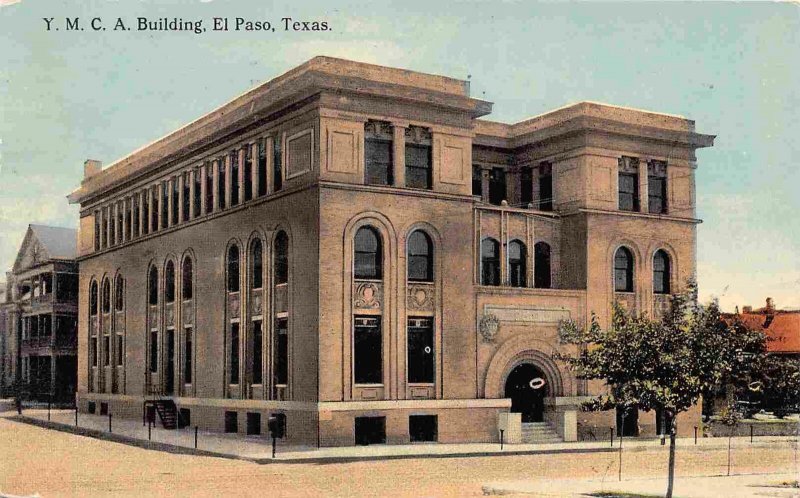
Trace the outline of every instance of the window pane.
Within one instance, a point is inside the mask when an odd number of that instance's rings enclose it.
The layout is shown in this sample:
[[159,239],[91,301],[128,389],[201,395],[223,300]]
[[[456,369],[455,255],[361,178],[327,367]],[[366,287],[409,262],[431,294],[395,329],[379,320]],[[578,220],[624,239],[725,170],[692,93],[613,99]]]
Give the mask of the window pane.
[[239,251],[237,246],[230,246],[228,253],[228,292],[239,292]]
[[284,385],[288,384],[288,323],[286,319],[280,319],[276,321],[275,339],[276,343],[274,347],[274,384],[279,385]]
[[354,344],[354,375],[356,384],[379,384],[383,383],[382,374],[382,340],[380,322],[380,318],[355,317]]
[[182,299],[187,300],[192,299],[193,295],[193,267],[191,258],[187,257],[184,261],[183,265],[182,286]]
[[366,182],[369,184],[386,185],[393,185],[392,170],[392,152],[393,142],[381,140],[371,140],[367,139],[365,144]]
[[415,231],[409,236],[407,260],[408,268],[408,279],[412,281],[432,281],[433,277],[432,244],[429,237],[423,231]]
[[230,384],[239,384],[239,323],[231,323],[231,330],[230,353]]
[[377,279],[381,278],[382,272],[381,273],[382,255],[379,237],[377,233],[370,227],[362,227],[357,231],[354,242],[354,274],[355,278]]
[[252,245],[251,254],[252,269],[251,282],[252,288],[259,289],[263,287],[263,259],[262,246],[260,240],[255,240]]
[[423,188],[427,189],[431,188],[431,176],[430,171],[431,167],[430,146],[413,144],[406,144],[405,150],[406,170],[406,186],[414,188]]
[[550,246],[546,243],[540,242],[535,244],[534,265],[534,287],[539,288],[551,288],[551,267]]
[[263,340],[262,321],[255,321],[253,324],[253,362],[252,366],[253,384],[261,384],[263,381]]
[[191,384],[193,371],[192,366],[192,349],[193,339],[192,335],[193,329],[188,327],[185,331],[185,338],[184,361],[184,382],[187,384]]
[[506,186],[506,176],[505,171],[501,168],[492,168],[489,180],[489,203],[496,205],[500,205],[503,200],[506,200],[507,195]]
[[408,382],[419,383],[434,383],[434,373],[435,357],[433,349],[433,327],[432,320],[427,318],[410,318],[408,321],[407,337],[408,341]]
[[275,284],[282,284],[288,282],[288,237],[285,232],[281,232],[276,236],[275,243],[275,266],[274,270],[275,274]]

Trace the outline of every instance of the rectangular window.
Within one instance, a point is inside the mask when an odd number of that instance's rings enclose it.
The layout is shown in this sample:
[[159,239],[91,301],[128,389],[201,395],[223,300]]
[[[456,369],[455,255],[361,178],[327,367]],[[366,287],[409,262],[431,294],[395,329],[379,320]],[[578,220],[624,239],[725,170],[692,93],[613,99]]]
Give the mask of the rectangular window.
[[438,419],[436,415],[411,415],[409,418],[409,434],[411,442],[436,442],[438,439]]
[[252,380],[253,384],[262,384],[263,380],[263,332],[262,321],[258,320],[253,322],[253,349]]
[[282,141],[281,136],[278,136],[273,139],[273,171],[274,191],[276,192],[282,189]]
[[239,384],[239,323],[231,323],[230,357],[230,384]]
[[274,359],[274,384],[279,385],[288,385],[288,322],[285,318],[276,320],[275,336]]
[[523,207],[527,207],[533,201],[533,173],[531,168],[525,166],[520,173],[520,186],[521,190],[520,195],[520,202]]
[[193,216],[198,218],[201,214],[202,194],[202,179],[200,176],[200,168],[194,170],[193,179],[194,187],[194,191],[192,203]]
[[178,178],[174,177],[172,180],[171,205],[172,209],[171,218],[171,225],[177,225],[179,221],[179,203],[180,191]]
[[434,383],[434,370],[435,362],[433,332],[433,320],[430,318],[409,318],[407,331],[408,369],[408,383]]
[[89,353],[92,367],[98,367],[98,361],[97,346],[98,342],[97,337],[91,337],[90,349]]
[[543,211],[553,211],[553,199],[552,166],[550,162],[542,162],[539,167],[539,176],[538,180],[539,184],[539,209]]
[[125,210],[124,230],[125,238],[128,242],[132,237],[132,214],[131,207],[130,203],[126,203]]
[[94,250],[100,250],[100,228],[99,213],[95,213],[94,228],[95,232],[94,235]]
[[253,167],[252,146],[248,144],[245,148],[244,171],[244,201],[247,202],[253,198]]
[[218,160],[217,166],[218,174],[217,194],[219,209],[225,209],[226,205],[225,189],[226,187],[226,170],[225,161],[223,157],[222,159]]
[[158,371],[158,335],[157,331],[150,331],[150,359],[150,372],[154,373]]
[[247,435],[261,435],[261,414],[254,412],[248,412],[246,415],[246,431]]
[[193,350],[193,329],[189,327],[185,329],[184,362],[184,384],[191,384],[193,371],[192,370],[193,362],[192,364]]
[[377,121],[368,121],[365,126],[365,175],[367,184],[382,185],[393,185],[393,130],[391,124],[387,122]]
[[639,178],[638,174],[639,158],[624,156],[619,159],[618,188],[619,210],[639,212]]
[[149,202],[148,197],[146,192],[144,192],[142,198],[142,234],[147,235],[150,230],[150,217]]
[[169,217],[170,187],[168,182],[165,180],[162,184],[161,193],[162,193],[161,204],[161,229],[167,228],[169,221]]
[[382,354],[382,338],[380,317],[373,317],[355,316],[354,321],[354,379],[356,384],[383,384]]
[[234,411],[226,411],[224,417],[224,427],[225,433],[238,433],[238,413]]
[[189,219],[192,200],[191,195],[191,189],[190,176],[189,172],[184,172],[183,177],[183,181],[182,190],[183,194],[182,205],[182,221],[187,222]]
[[137,238],[140,234],[140,222],[139,224],[140,216],[140,203],[139,196],[137,193],[132,199],[132,238]]
[[214,199],[213,176],[214,176],[213,169],[213,163],[208,163],[206,169],[206,197],[205,201],[206,209],[206,213],[212,213],[214,210]]
[[110,336],[104,336],[103,339],[103,344],[104,353],[103,355],[104,359],[103,363],[105,367],[110,365]]
[[116,356],[117,361],[116,362],[117,366],[122,366],[124,357],[124,340],[122,335],[117,335]]
[[258,184],[257,195],[260,196],[266,195],[267,189],[267,162],[265,142],[263,139],[258,141]]
[[431,171],[431,147],[426,145],[410,144],[406,144],[405,150],[406,166],[406,186],[411,188],[430,189],[432,186]]
[[159,201],[158,190],[157,186],[152,188],[151,219],[151,232],[157,231],[159,227]]
[[386,444],[386,418],[381,416],[369,416],[367,417],[355,417],[354,424],[355,445]]
[[663,161],[652,160],[648,162],[648,212],[656,214],[667,214],[667,163]]
[[477,165],[473,165],[472,170],[472,195],[475,196],[482,197],[482,168]]
[[507,196],[506,185],[506,173],[504,169],[495,167],[491,169],[489,180],[489,202],[494,205],[500,205],[503,200],[506,200]]
[[230,154],[231,172],[231,206],[235,206],[239,204],[239,190],[240,186],[239,171],[240,173],[239,155],[237,151],[235,151]]

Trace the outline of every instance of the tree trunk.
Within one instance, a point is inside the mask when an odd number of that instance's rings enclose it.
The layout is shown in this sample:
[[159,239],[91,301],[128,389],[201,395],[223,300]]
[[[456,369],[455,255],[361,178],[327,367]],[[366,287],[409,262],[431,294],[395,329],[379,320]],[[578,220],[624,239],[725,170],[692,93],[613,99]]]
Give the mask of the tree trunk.
[[669,454],[668,477],[668,486],[665,498],[672,498],[673,494],[674,481],[675,461],[676,437],[676,431],[675,416],[673,413],[670,425],[670,441]]

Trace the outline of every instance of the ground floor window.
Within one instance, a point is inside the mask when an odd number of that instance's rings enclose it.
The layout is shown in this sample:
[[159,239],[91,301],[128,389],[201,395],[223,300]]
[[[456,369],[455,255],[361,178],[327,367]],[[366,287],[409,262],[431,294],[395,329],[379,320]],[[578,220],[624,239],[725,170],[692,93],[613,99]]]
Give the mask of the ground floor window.
[[96,336],[92,336],[90,343],[90,349],[89,353],[91,365],[93,367],[97,367],[97,348],[98,340]]
[[239,384],[239,323],[231,323],[230,356],[230,384]]
[[276,320],[273,369],[274,371],[274,385],[284,385],[288,384],[288,320],[284,318]]
[[261,435],[261,414],[249,412],[247,415],[247,435]]
[[238,433],[238,413],[234,411],[226,411],[224,417],[224,427],[225,433]]
[[430,318],[409,318],[407,331],[408,351],[408,382],[413,383],[434,383],[434,352],[433,329],[433,320]]
[[185,329],[184,362],[184,384],[192,384],[192,377],[193,373],[192,368],[192,354],[193,334],[193,330],[190,326]]
[[117,342],[116,352],[117,354],[116,363],[119,367],[123,365],[124,351],[124,340],[122,335],[117,335]]
[[411,415],[409,418],[409,433],[411,442],[436,442],[438,439],[438,417],[435,415]]
[[370,317],[356,316],[354,331],[354,380],[356,384],[381,384],[383,380],[382,359],[382,337],[380,317]]
[[263,380],[263,333],[262,320],[253,321],[253,326],[252,377],[253,384],[262,384]]
[[386,430],[385,417],[373,417],[356,417],[354,427],[356,445],[382,444],[386,444]]
[[180,408],[179,410],[178,425],[180,428],[187,427],[191,426],[191,413],[190,409],[186,408]]
[[149,367],[151,374],[158,371],[158,331],[151,331],[150,336],[150,348]]

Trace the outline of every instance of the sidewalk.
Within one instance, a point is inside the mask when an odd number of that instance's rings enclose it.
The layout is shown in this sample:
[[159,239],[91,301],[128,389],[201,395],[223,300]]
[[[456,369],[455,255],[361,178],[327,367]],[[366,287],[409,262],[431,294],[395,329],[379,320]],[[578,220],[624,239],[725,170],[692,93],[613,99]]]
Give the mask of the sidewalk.
[[[267,435],[247,436],[199,431],[197,449],[194,448],[195,428],[167,430],[160,425],[153,426],[148,441],[148,427],[142,425],[142,420],[112,418],[111,433],[108,429],[109,420],[107,416],[79,414],[77,428],[74,410],[51,410],[49,423],[47,409],[26,409],[20,417],[14,411],[3,414],[9,419],[50,428],[157,450],[246,460],[258,463],[326,463],[407,458],[435,458],[502,455],[604,452],[619,451],[619,440],[615,438],[613,448],[609,441],[538,444],[506,444],[503,449],[496,443],[382,445],[320,448],[287,445],[278,440],[276,458],[272,459],[272,441]],[[676,446],[682,451],[706,451],[728,448],[728,438],[699,438],[696,445],[693,438],[679,438]],[[732,438],[731,448],[765,447],[796,444],[794,437],[757,437],[752,444],[749,437]],[[624,439],[623,452],[632,452],[663,449],[659,439]]]
[[[536,497],[563,497],[567,496],[582,497],[595,493],[627,493],[648,496],[663,496],[666,490],[667,482],[665,477],[626,480],[621,482],[613,480],[602,481],[594,480],[533,480],[496,483],[483,486],[484,495],[523,494]],[[787,474],[770,474],[766,475],[716,476],[712,477],[676,477],[674,487],[674,496],[681,498],[706,498],[712,496],[723,496],[727,498],[776,497],[794,498],[800,496],[800,488],[778,487],[781,483],[797,480],[797,475]]]

